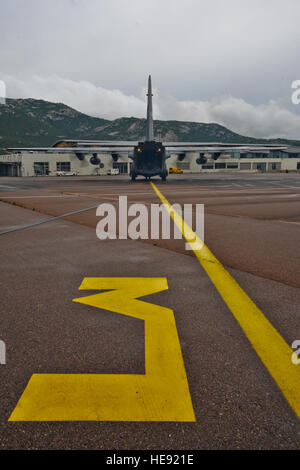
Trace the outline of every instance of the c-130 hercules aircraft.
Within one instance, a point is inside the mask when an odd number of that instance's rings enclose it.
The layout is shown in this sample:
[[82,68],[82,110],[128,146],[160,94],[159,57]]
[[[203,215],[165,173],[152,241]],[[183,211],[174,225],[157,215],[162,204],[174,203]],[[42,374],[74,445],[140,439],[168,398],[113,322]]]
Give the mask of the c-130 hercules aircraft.
[[153,123],[152,92],[151,75],[149,75],[148,82],[147,105],[146,136],[146,141],[131,141],[69,140],[63,140],[56,142],[51,148],[11,148],[6,150],[13,151],[47,151],[47,153],[68,153],[73,152],[79,160],[84,160],[86,155],[92,154],[89,162],[94,165],[101,165],[101,161],[98,154],[110,154],[114,162],[117,162],[121,154],[126,154],[132,160],[131,173],[131,178],[134,182],[138,176],[144,176],[147,180],[154,176],[160,176],[163,182],[167,179],[168,171],[166,165],[166,159],[175,154],[178,154],[178,160],[181,161],[187,159],[187,154],[192,153],[199,152],[199,156],[196,160],[197,164],[205,164],[207,161],[206,153],[210,154],[212,160],[217,160],[222,152],[238,151],[242,152],[253,151],[261,152],[265,150],[283,150],[287,148],[287,145],[263,144],[235,144],[203,142],[159,142],[154,139]]

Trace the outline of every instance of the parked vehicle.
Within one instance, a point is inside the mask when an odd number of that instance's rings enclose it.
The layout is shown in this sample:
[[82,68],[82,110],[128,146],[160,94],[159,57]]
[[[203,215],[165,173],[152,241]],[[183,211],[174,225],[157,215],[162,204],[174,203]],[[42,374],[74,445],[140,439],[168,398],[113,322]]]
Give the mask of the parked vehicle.
[[183,170],[176,167],[170,167],[169,170],[169,174],[174,173],[179,174],[183,173]]
[[78,174],[75,172],[59,171],[56,171],[56,176],[75,176]]
[[118,168],[116,169],[108,169],[107,174],[108,175],[119,175],[119,170]]

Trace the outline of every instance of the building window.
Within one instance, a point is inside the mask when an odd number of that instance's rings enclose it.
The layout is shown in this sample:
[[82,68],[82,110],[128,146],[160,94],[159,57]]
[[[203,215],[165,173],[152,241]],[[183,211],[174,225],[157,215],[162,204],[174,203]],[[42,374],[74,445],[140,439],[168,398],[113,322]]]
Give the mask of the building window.
[[225,169],[226,167],[226,163],[215,163],[215,169]]
[[300,170],[300,162],[297,162],[297,170]]
[[254,162],[253,164],[253,168],[258,170],[261,171],[266,171],[266,163],[260,163]]
[[243,170],[250,170],[251,168],[251,163],[240,163],[240,169]]
[[114,162],[113,165],[113,169],[117,169],[119,170],[119,174],[128,174],[128,163],[126,162]]
[[71,162],[56,162],[56,170],[59,171],[64,171],[68,172],[71,171]]
[[227,163],[227,169],[238,169],[238,164],[231,163]]
[[35,176],[44,175],[49,175],[49,162],[34,162],[34,174]]
[[202,169],[213,169],[213,165],[211,164],[212,165],[209,164],[207,165],[202,165]]
[[281,163],[278,163],[274,162],[276,163],[272,162],[274,163],[269,163],[268,166],[268,170],[271,171],[280,171],[281,167]]

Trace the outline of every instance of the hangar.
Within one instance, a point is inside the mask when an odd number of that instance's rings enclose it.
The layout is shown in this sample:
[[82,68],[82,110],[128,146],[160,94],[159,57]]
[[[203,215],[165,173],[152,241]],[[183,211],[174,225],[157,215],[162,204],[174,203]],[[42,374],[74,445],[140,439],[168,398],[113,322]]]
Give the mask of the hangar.
[[6,155],[0,155],[0,176],[21,176],[21,157],[17,155],[8,154]]

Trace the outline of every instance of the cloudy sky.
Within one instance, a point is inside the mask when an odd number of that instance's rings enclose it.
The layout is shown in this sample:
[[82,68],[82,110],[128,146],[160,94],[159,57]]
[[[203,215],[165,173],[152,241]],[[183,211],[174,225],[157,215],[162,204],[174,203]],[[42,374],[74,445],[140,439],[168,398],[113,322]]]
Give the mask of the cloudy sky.
[[300,105],[291,104],[292,82],[300,78],[300,0],[0,0],[0,79],[5,80],[8,97],[19,98],[29,97],[64,103],[90,115],[111,119],[124,116],[145,117],[145,90],[148,73],[152,74],[154,90],[154,118],[220,123],[241,134],[259,137],[284,137],[300,139]]

